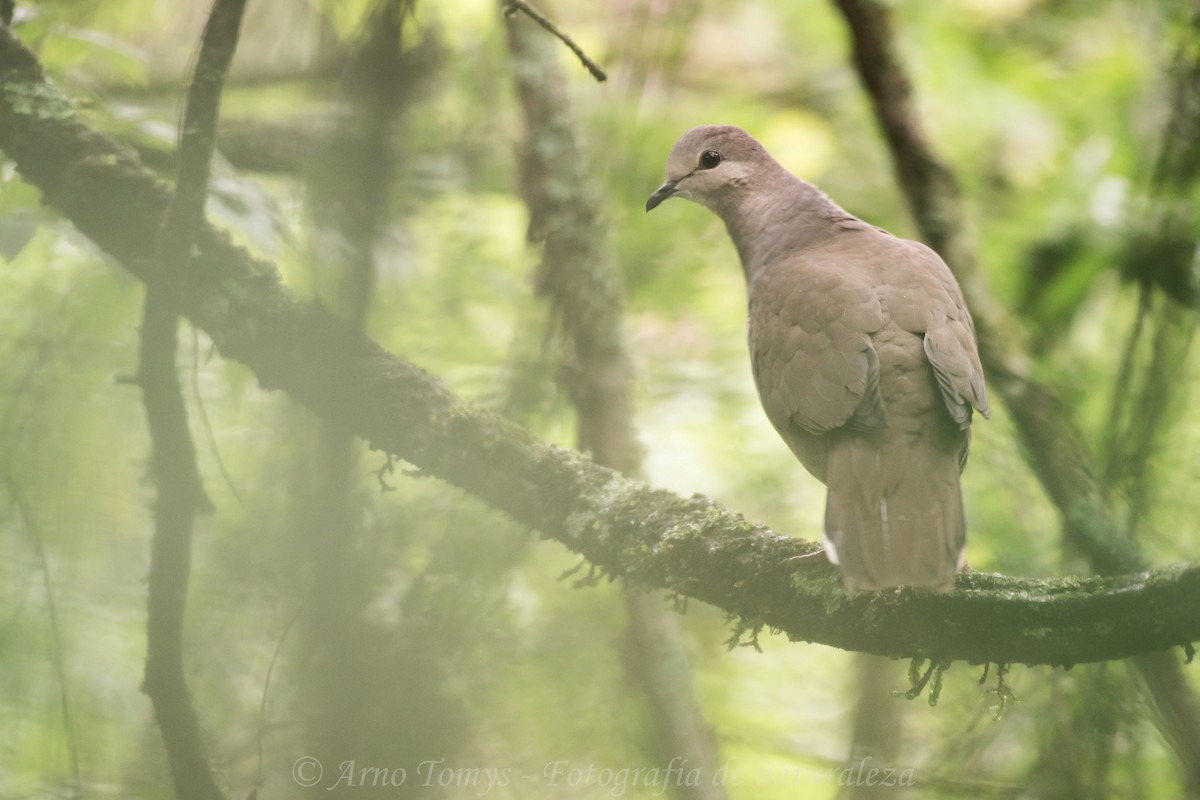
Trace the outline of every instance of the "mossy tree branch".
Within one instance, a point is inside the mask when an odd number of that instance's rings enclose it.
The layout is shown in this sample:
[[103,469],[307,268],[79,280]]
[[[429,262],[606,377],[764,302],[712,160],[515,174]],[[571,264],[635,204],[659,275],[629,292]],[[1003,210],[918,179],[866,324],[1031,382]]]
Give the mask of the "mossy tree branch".
[[788,559],[815,551],[818,545],[771,532],[701,497],[683,498],[624,478],[576,453],[546,444],[522,428],[456,398],[437,378],[390,353],[322,310],[304,303],[282,285],[275,268],[232,245],[226,235],[206,224],[197,231],[196,250],[188,270],[167,276],[152,258],[157,222],[169,192],[127,149],[85,124],[63,92],[47,79],[35,57],[6,30],[0,30],[0,148],[50,203],[141,281],[170,283],[185,315],[207,332],[224,356],[248,365],[264,388],[285,390],[294,399],[361,436],[374,447],[403,458],[582,554],[606,574],[624,576],[636,585],[669,589],[716,605],[750,622],[777,628],[793,639],[890,656],[1040,664],[1067,664],[1113,659],[1168,648],[1200,638],[1200,564],[1113,577],[1036,581],[975,573],[959,577],[956,591],[939,596],[904,592],[847,596],[833,568],[795,567]]

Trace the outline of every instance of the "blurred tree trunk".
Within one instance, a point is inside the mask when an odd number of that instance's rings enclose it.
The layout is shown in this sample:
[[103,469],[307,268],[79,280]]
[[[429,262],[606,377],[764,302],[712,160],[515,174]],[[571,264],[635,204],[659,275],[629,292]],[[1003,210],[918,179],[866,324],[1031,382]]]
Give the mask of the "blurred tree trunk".
[[[897,661],[868,654],[855,654],[857,700],[854,711],[851,743],[847,767],[854,771],[869,758],[860,772],[868,771],[870,767],[895,766],[901,740],[901,726],[905,701],[893,694],[893,685],[896,679]],[[875,785],[860,781],[849,783],[841,791],[842,796],[854,799],[887,797],[895,794],[894,787]]]
[[[400,785],[338,781],[337,766],[349,762],[362,766],[410,767],[425,760],[452,757],[458,741],[456,714],[448,707],[432,637],[407,635],[404,630],[381,630],[366,612],[385,578],[377,548],[384,544],[366,524],[366,488],[361,485],[361,442],[343,425],[323,420],[294,495],[298,532],[309,548],[313,581],[303,632],[307,750],[325,766],[326,779],[308,789],[312,795],[366,799],[421,796],[430,792],[415,779]],[[422,50],[404,47],[411,10],[409,0],[380,0],[367,18],[360,43],[339,88],[347,105],[314,162],[309,188],[309,213],[318,273],[311,276],[320,301],[357,331],[365,331],[377,279],[376,246],[392,221],[390,196],[398,165],[397,138],[407,104],[427,68]],[[422,623],[405,617],[400,627],[412,630]]]
[[[522,186],[530,216],[528,240],[542,245],[542,260],[535,279],[537,292],[551,304],[551,325],[559,330],[564,344],[559,376],[577,412],[578,449],[591,453],[597,463],[636,477],[641,471],[641,454],[635,439],[631,400],[631,368],[624,342],[624,303],[622,282],[608,238],[602,189],[592,177],[586,151],[578,142],[564,78],[556,56],[556,42],[524,17],[509,17],[506,28],[515,79],[526,122],[527,135],[522,162]],[[640,685],[650,706],[657,734],[655,758],[664,766],[676,763],[710,778],[720,768],[716,742],[693,689],[692,670],[674,612],[667,612],[659,595],[626,588],[626,605],[632,678]],[[724,788],[707,779],[694,786],[689,782],[669,786],[681,800],[725,800]]]

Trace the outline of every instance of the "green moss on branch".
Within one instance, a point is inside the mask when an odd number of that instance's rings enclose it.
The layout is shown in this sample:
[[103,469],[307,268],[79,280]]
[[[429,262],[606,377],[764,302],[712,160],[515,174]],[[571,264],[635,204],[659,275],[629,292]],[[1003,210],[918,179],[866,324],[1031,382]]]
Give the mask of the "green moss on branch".
[[[465,490],[588,558],[599,569],[646,587],[662,587],[717,605],[750,623],[780,629],[791,638],[887,656],[1030,664],[1066,664],[1122,658],[1200,640],[1200,566],[1188,565],[1115,577],[1037,581],[974,573],[960,577],[954,593],[929,595],[907,592],[846,596],[832,567],[801,567],[789,559],[814,551],[817,545],[775,533],[701,497],[683,498],[621,477],[579,454],[548,445],[520,427],[457,399],[437,378],[387,352],[339,320],[299,300],[281,284],[276,269],[232,245],[224,234],[206,225],[197,232],[198,254],[187,272],[171,277],[185,314],[208,333],[225,357],[246,363],[266,389],[280,389],[335,424]],[[68,102],[44,77],[35,59],[7,30],[0,30],[0,86],[20,81],[40,88],[20,95],[42,100],[19,108],[0,94],[0,147],[44,197],[133,274],[147,282],[168,280],[153,265],[154,233],[168,190],[126,149],[89,127],[76,115],[46,114]]]

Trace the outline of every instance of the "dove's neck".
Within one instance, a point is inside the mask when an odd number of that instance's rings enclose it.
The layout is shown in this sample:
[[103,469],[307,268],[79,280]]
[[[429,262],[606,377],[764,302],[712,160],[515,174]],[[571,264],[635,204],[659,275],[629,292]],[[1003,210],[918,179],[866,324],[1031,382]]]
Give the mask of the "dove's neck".
[[781,168],[768,180],[739,194],[713,209],[721,216],[738,251],[748,283],[759,270],[785,255],[789,257],[834,235],[849,224],[866,225],[842,209],[818,188],[790,174]]

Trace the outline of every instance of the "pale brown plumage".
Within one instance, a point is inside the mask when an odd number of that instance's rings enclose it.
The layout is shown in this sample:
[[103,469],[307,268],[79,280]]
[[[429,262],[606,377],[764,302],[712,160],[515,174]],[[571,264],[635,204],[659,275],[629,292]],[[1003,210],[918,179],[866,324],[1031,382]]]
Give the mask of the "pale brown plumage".
[[988,403],[971,320],[958,285],[940,256],[920,243],[897,238],[848,214],[814,186],[791,175],[745,132],[732,126],[705,126],[687,132],[669,154],[666,183],[647,201],[647,211],[676,194],[699,203],[721,216],[741,258],[749,293],[748,337],[755,381],[767,416],[803,465],[829,488],[825,519],[826,548],[851,590],[877,590],[901,585],[949,589],[964,558],[965,528],[959,476],[967,461],[973,409],[988,416]]

